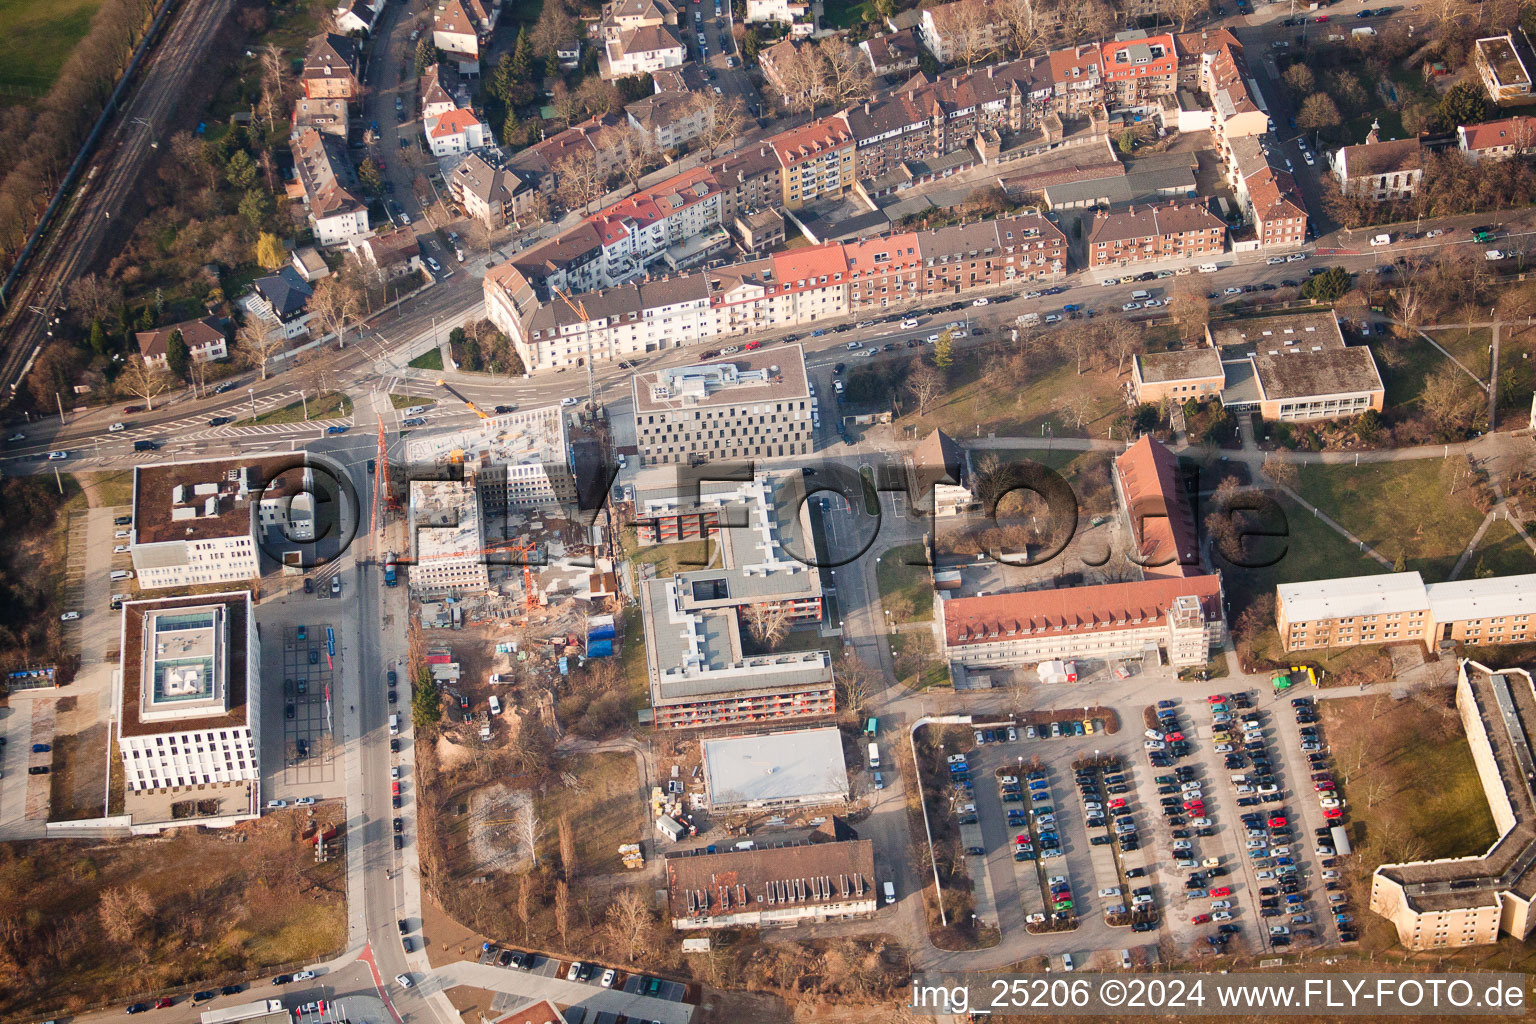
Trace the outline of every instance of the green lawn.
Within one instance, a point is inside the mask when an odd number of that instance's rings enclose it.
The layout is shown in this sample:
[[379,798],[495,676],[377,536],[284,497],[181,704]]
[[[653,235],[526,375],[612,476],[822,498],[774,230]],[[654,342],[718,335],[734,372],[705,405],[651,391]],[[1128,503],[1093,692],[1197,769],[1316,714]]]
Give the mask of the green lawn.
[[1473,555],[1468,567],[1462,574],[1462,578],[1469,578],[1479,570],[1497,576],[1526,574],[1536,572],[1536,556],[1507,520],[1498,517],[1490,525]]
[[39,96],[47,92],[72,49],[86,34],[91,20],[102,0],[0,0],[0,25],[5,27],[0,34],[0,103],[13,102],[20,97],[6,94],[5,87],[14,87]]
[[415,406],[422,406],[431,407],[436,405],[436,400],[422,396],[406,394],[390,393],[391,408],[402,409]]
[[410,367],[419,369],[442,370],[443,366],[442,356],[440,348],[434,347],[407,363]]
[[1425,340],[1416,336],[1410,340],[1379,339],[1370,345],[1379,367],[1385,388],[1385,402],[1388,407],[1416,405],[1422,392],[1426,379],[1445,363],[1444,356]]
[[1277,558],[1273,565],[1251,568],[1233,566],[1218,560],[1225,587],[1232,600],[1234,620],[1257,596],[1273,592],[1275,584],[1386,572],[1386,567],[1362,554],[1342,536],[1298,505],[1288,500],[1281,500],[1286,518],[1286,537],[1254,553],[1254,562]]
[[1444,581],[1484,517],[1472,504],[1466,487],[1451,495],[1451,486],[1459,469],[1465,477],[1465,464],[1459,460],[1423,459],[1403,462],[1354,465],[1308,465],[1301,468],[1299,493],[1389,559],[1404,558],[1406,569],[1422,571],[1428,583]]
[[345,417],[352,413],[352,402],[347,396],[339,392],[328,392],[318,397],[307,401],[307,418],[304,400],[261,413],[257,417],[240,420],[237,425],[271,424],[292,423]]
[[1426,332],[1439,344],[1449,352],[1465,367],[1483,381],[1487,381],[1492,331],[1487,328],[1457,328]]
[[647,564],[655,566],[655,577],[669,577],[681,572],[695,571],[718,564],[720,559],[720,545],[712,540],[697,540],[655,545],[641,548],[635,547],[633,532],[626,532],[624,542],[625,551],[631,562],[637,566]]
[[[920,437],[937,427],[954,436],[974,437],[994,432],[1001,436],[1104,436],[1114,418],[1123,408],[1114,374],[1089,372],[1078,375],[1070,362],[1051,369],[1023,388],[999,388],[980,379],[987,356],[973,352],[958,358],[950,373],[951,385],[924,416],[908,413],[897,421],[898,427],[912,427]],[[1085,394],[1089,401],[1082,426],[1077,425],[1068,403]]]
[[878,25],[882,20],[872,3],[867,1],[856,3],[851,0],[827,0],[824,4],[824,17],[823,21],[825,26],[840,29],[849,29],[862,22]]
[[105,507],[126,506],[132,504],[133,475],[131,471],[108,471],[91,474],[91,483],[97,493],[99,505]]
[[910,620],[903,616],[902,621],[928,621],[932,616],[933,591],[929,567],[922,564],[907,564],[911,562],[923,562],[926,558],[922,543],[914,543],[893,548],[881,554],[877,567],[877,578],[881,602],[887,611],[904,611],[904,605],[911,605]]
[[[897,681],[914,689],[925,689],[937,686],[947,686],[951,683],[944,661],[936,657],[929,657],[917,673]],[[904,650],[909,643],[920,642],[913,639],[921,634],[899,633],[889,637],[890,651],[893,661],[899,664]]]

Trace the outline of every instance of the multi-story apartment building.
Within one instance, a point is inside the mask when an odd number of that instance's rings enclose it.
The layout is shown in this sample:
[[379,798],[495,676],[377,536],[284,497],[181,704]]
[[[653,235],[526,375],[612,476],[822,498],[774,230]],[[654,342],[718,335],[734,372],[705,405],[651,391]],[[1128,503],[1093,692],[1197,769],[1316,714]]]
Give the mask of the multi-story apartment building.
[[642,465],[680,464],[699,459],[766,459],[809,454],[813,447],[812,405],[801,347],[781,346],[694,366],[672,367],[635,377],[632,383],[636,440]]
[[776,152],[764,143],[739,150],[708,165],[721,196],[720,211],[722,222],[729,223],[742,213],[762,209],[779,209],[782,192],[781,168]]
[[1062,117],[1073,118],[1087,118],[1093,108],[1102,106],[1104,101],[1103,70],[1103,53],[1099,44],[1082,44],[1072,47],[1047,53],[1051,86],[1051,109]]
[[470,153],[446,176],[450,193],[464,208],[466,215],[493,230],[524,219],[532,211],[537,190],[518,173],[506,167],[498,160],[493,161],[478,153]]
[[1474,46],[1474,64],[1490,99],[1502,107],[1528,102],[1532,91],[1531,73],[1516,48],[1512,32],[1498,36],[1476,39]]
[[921,290],[925,295],[964,294],[980,289],[1016,281],[1037,281],[1065,276],[1067,239],[1057,226],[1034,211],[1023,215],[943,228],[917,233],[917,250],[923,264]]
[[853,187],[855,142],[846,120],[842,115],[832,115],[773,136],[767,141],[778,157],[781,167],[781,188],[780,205],[787,209],[796,209],[822,197],[838,195]]
[[1342,191],[1350,195],[1362,195],[1380,202],[1406,198],[1414,193],[1422,179],[1424,168],[1423,150],[1419,138],[1383,141],[1379,140],[1379,125],[1374,123],[1364,144],[1339,148],[1334,159],[1333,169]]
[[556,405],[493,415],[465,429],[414,435],[406,450],[408,465],[424,479],[447,479],[457,476],[475,485],[479,509],[488,514],[555,508],[574,502],[576,495],[572,456],[563,411]]
[[486,279],[491,281],[491,273],[497,272],[497,278],[514,273],[532,286],[541,298],[551,298],[556,288],[569,294],[603,287],[612,283],[606,273],[602,240],[596,225],[589,221],[582,221],[569,230],[543,243],[522,251],[488,274]]
[[1157,578],[1092,586],[952,598],[935,603],[942,646],[941,656],[953,664],[975,671],[1021,666],[1053,659],[1142,657],[1155,650],[1169,665],[1202,664],[1226,635],[1220,575],[1203,575],[1186,578]]
[[1102,45],[1102,70],[1107,104],[1111,109],[1141,110],[1155,108],[1162,96],[1171,94],[1177,89],[1178,61],[1173,36],[1169,34],[1150,35],[1137,30],[1118,33],[1113,39]]
[[347,100],[359,98],[361,90],[358,77],[360,48],[357,41],[349,37],[327,32],[312,39],[299,80],[307,99],[333,98]]
[[[1403,946],[1419,952],[1496,943],[1502,933],[1526,941],[1536,928],[1536,870],[1536,791],[1533,787],[1530,749],[1536,738],[1536,693],[1530,672],[1520,669],[1496,670],[1465,659],[1459,665],[1456,705],[1499,838],[1483,853],[1471,856],[1379,865],[1372,877],[1369,908],[1392,923]],[[1419,780],[1419,785],[1433,785],[1433,780]]]
[[671,927],[681,932],[705,929],[780,927],[873,917],[880,903],[880,887],[875,878],[873,844],[869,839],[737,850],[666,858],[666,870]]
[[870,65],[873,74],[877,77],[895,77],[914,73],[919,65],[917,38],[913,29],[905,29],[898,32],[876,36],[862,41],[859,45]]
[[420,595],[454,594],[468,592],[483,593],[489,589],[489,561],[480,498],[480,488],[474,479],[460,481],[411,479],[409,495],[409,585],[413,593]]
[[317,243],[322,246],[340,245],[367,233],[369,225],[367,204],[358,193],[356,175],[342,140],[308,127],[299,131],[292,144],[295,167],[307,214]]
[[[250,592],[240,592],[126,602],[122,611],[116,741],[122,764],[126,791],[124,808],[137,832],[179,825],[228,826],[261,814],[261,644]],[[170,805],[179,797],[198,806],[196,815],[178,816]]]
[[1293,176],[1270,150],[1261,134],[1229,137],[1225,142],[1226,174],[1240,207],[1252,222],[1255,235],[1261,247],[1283,248],[1301,246],[1306,240],[1307,214]]
[[1281,640],[1288,651],[1399,642],[1418,642],[1433,650],[1445,644],[1486,645],[1529,642],[1533,638],[1532,619],[1536,614],[1536,574],[1476,579],[1426,585],[1417,571],[1277,586],[1276,623]]
[[452,110],[435,117],[422,119],[425,135],[433,156],[443,157],[466,153],[494,144],[494,138],[489,127],[472,108],[465,107]]
[[916,29],[923,46],[941,63],[977,63],[1004,50],[1009,38],[1008,21],[998,12],[993,10],[991,0],[951,0],[951,2],[921,9]]
[[1090,268],[1126,267],[1147,263],[1214,256],[1225,251],[1226,225],[1209,210],[1204,200],[1135,207],[1096,214],[1089,236],[1088,251]]
[[1065,270],[1065,235],[1040,214],[1028,213],[1000,220],[846,244],[834,242],[802,248],[696,274],[640,282],[572,296],[586,312],[586,320],[562,300],[549,298],[549,286],[564,287],[553,272],[540,277],[546,265],[529,259],[534,249],[485,275],[486,315],[513,341],[529,371],[580,365],[590,350],[593,359],[614,360],[772,327],[817,324],[861,308],[881,308],[919,295],[962,294],[1015,281],[1044,280],[1060,276]]
[[636,519],[674,516],[695,506],[711,506],[721,510],[711,533],[718,550],[719,568],[691,569],[645,582],[641,593],[653,723],[657,728],[690,728],[822,717],[836,713],[835,685],[828,651],[748,651],[754,616],[781,617],[789,623],[810,624],[821,620],[822,606],[818,550],[804,497],[803,477],[793,474],[759,474],[751,481],[728,485],[701,484],[699,495],[656,492],[636,495]]
[[721,228],[721,195],[710,169],[696,166],[649,189],[643,189],[593,215],[589,220],[597,230],[602,243],[605,279],[610,282],[624,281],[642,272],[651,264],[661,259],[669,247],[681,246],[711,230],[718,232]]
[[489,40],[497,22],[501,8],[500,0],[441,0],[434,11],[433,28],[433,42],[446,58],[455,62],[461,74],[478,75],[481,49]]
[[242,582],[257,579],[262,573],[261,553],[264,546],[274,559],[302,541],[297,524],[312,512],[306,492],[311,488],[303,455],[248,455],[236,459],[146,464],[133,468],[133,524],[130,529],[129,551],[141,589],[148,589]]
[[686,50],[675,29],[667,24],[626,30],[606,42],[600,63],[600,75],[606,79],[616,79],[645,74],[682,66],[687,58]]

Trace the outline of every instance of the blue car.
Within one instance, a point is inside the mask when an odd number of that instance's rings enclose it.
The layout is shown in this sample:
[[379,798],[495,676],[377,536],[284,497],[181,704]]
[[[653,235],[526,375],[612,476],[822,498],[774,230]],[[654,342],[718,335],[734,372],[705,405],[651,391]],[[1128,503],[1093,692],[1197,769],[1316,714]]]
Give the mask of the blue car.
[[1294,860],[1289,857],[1280,857],[1276,859],[1277,865],[1283,866],[1294,865]]
[[346,433],[349,428],[344,425],[332,425],[325,430],[328,435],[338,435]]
[[33,753],[46,753],[51,751],[51,745],[44,743],[34,743],[31,749]]

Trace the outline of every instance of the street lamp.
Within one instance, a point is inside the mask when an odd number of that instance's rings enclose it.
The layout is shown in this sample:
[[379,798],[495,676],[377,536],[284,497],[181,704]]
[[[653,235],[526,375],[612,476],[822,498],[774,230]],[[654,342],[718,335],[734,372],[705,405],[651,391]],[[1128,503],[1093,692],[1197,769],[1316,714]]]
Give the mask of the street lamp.
[[254,387],[248,387],[247,389],[251,407],[251,417],[253,421],[256,417],[256,411],[254,401]]

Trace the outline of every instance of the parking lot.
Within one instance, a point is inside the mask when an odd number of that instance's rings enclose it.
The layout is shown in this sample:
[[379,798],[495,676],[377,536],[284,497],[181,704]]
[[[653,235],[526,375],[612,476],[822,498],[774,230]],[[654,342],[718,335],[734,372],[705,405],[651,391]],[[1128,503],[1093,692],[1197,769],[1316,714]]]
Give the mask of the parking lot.
[[[1018,942],[1025,949],[1105,951],[1104,965],[1118,964],[1118,949],[1154,938],[1131,930],[1133,919],[1191,952],[1263,953],[1281,947],[1303,948],[1339,941],[1334,911],[1349,912],[1334,872],[1341,870],[1325,830],[1336,821],[1325,818],[1327,747],[1308,709],[1292,707],[1291,700],[1306,701],[1300,690],[1222,693],[1218,684],[1181,682],[1166,668],[1152,667],[1123,680],[1103,666],[1079,663],[1083,681],[1035,690],[1036,710],[1057,719],[1084,714],[1083,704],[1119,716],[1119,727],[1111,734],[1094,718],[1095,731],[1055,737],[1040,729],[1029,739],[1018,716],[1013,740],[1007,740],[1007,722],[990,725],[997,742],[976,744],[974,729],[945,756],[963,754],[966,788],[951,781],[952,813],[961,816],[962,853],[976,885],[977,913],[1005,934],[1063,927],[1071,930]],[[1076,923],[1051,920],[1065,895]],[[1049,806],[1048,829],[1029,810]],[[1043,860],[1042,833],[1056,850]],[[1263,814],[1251,828],[1242,815]],[[1119,759],[1112,767],[1093,768],[1107,758]]]
[[284,627],[282,648],[283,766],[280,782],[285,791],[299,793],[307,786],[321,786],[335,783],[339,778],[338,745],[333,729],[335,709],[329,706],[326,695],[332,691],[334,664],[327,652],[325,624]]
[[[571,968],[579,963],[590,971],[586,982],[598,988],[607,968],[597,961],[569,961],[504,946],[491,945],[481,951],[479,962],[486,965],[503,967],[510,971],[521,971],[546,977],[557,977],[575,981],[580,979],[570,977]],[[611,987],[616,990],[639,995],[644,995],[676,1002],[682,1002],[687,988],[681,983],[639,973],[623,973],[615,969],[615,978]],[[615,1021],[620,1018],[612,1014],[599,1012],[593,1019]]]

